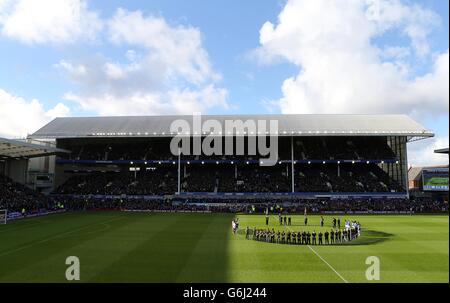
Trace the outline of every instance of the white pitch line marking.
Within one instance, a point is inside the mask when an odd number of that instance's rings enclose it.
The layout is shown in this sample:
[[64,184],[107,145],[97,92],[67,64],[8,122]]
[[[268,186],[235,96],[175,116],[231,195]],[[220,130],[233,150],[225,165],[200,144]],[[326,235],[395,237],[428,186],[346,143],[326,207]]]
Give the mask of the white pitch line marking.
[[[309,245],[306,246],[318,257],[340,278],[343,282],[348,283],[350,283],[333,267],[322,257]],[[287,228],[288,229],[292,232],[292,230],[289,226],[285,225]],[[279,218],[274,215],[271,215],[277,219]],[[284,226],[283,224],[282,226]]]
[[336,273],[336,275],[346,283],[350,283],[335,269],[323,258],[309,245],[307,245],[310,250],[318,257],[332,270]]

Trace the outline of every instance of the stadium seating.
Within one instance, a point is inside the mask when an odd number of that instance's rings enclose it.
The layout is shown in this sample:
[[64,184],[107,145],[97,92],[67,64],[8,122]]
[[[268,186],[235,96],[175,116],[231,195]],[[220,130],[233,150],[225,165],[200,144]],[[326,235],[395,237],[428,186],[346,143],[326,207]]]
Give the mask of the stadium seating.
[[[371,138],[363,137],[304,137],[294,139],[294,156],[296,160],[330,160],[345,159],[349,160],[382,159],[387,160],[396,158],[395,154],[386,142],[386,138],[382,137],[375,137]],[[152,138],[151,140],[145,139],[135,139],[128,141],[124,139],[120,141],[111,140],[107,141],[101,140],[87,143],[83,142],[79,146],[69,142],[60,146],[73,152],[64,157],[74,160],[172,160],[178,157],[170,152],[170,139],[166,138]],[[278,142],[279,160],[287,160],[291,159],[291,142],[289,138],[284,138],[280,137]],[[221,159],[224,157],[215,155],[209,156],[201,155],[202,159]],[[199,157],[197,156],[182,156],[188,161]],[[235,159],[245,158],[242,156],[234,156]],[[260,155],[255,155],[254,158],[258,159]]]
[[152,200],[124,198],[116,199],[111,199],[88,197],[82,198],[68,197],[64,197],[63,200],[68,209],[84,210],[97,209],[113,209],[167,211],[201,211],[224,212],[243,212],[264,213],[267,208],[272,209],[272,213],[277,213],[281,211],[287,213],[298,213],[303,214],[306,207],[308,213],[315,213],[338,212],[344,213],[353,212],[424,212],[428,213],[448,211],[448,204],[443,202],[430,199],[372,199],[317,199],[313,200],[296,198],[287,200],[281,199],[266,199],[262,198],[254,199],[205,198],[199,199],[194,198],[180,199],[182,198]]
[[[170,138],[95,138],[88,142],[73,140],[62,140],[60,146],[73,152],[62,157],[67,159],[76,161],[83,160],[112,161],[121,173],[104,173],[94,167],[89,167],[90,173],[76,173],[56,189],[56,193],[62,194],[139,195],[160,195],[173,194],[178,191],[177,181],[178,175],[176,162],[178,158],[170,153]],[[294,188],[296,192],[331,192],[335,193],[350,192],[405,192],[402,186],[371,161],[367,166],[365,160],[396,161],[396,155],[388,145],[387,137],[332,136],[326,137],[306,136],[293,139],[295,161],[301,161],[295,165]],[[283,193],[292,191],[291,164],[281,162],[285,160],[291,160],[291,138],[280,136],[278,144],[280,164],[270,167],[258,166],[259,155],[235,155],[231,156],[215,155],[182,155],[181,192],[250,193]],[[134,166],[140,166],[140,171],[136,173],[128,171],[128,164],[132,165],[133,161],[142,161]],[[147,160],[160,162],[166,160],[171,161],[154,167],[142,163]],[[337,168],[337,160],[348,160]],[[347,162],[357,161],[353,166]],[[328,161],[335,163],[316,164]],[[222,163],[218,160],[223,160],[228,163]]]
[[[285,209],[301,211],[306,207],[316,212],[331,211],[408,210],[412,207],[418,211],[435,211],[443,208],[441,204],[428,200],[419,201],[415,204],[407,203],[403,200],[388,199],[364,200],[305,200],[284,194],[292,192],[292,182],[296,193],[399,193],[406,192],[402,185],[387,174],[379,165],[367,160],[390,160],[392,164],[397,160],[394,152],[388,145],[385,137],[307,137],[293,138],[294,148],[294,159],[299,162],[294,165],[294,181],[291,175],[291,163],[281,161],[273,166],[259,166],[259,155],[217,156],[194,155],[182,157],[184,161],[181,165],[180,184],[182,193],[207,193],[210,197],[205,201],[211,203],[217,202],[229,204],[224,208],[215,207],[217,211],[248,210],[249,204],[278,203],[270,200],[270,194],[281,194],[292,205]],[[35,192],[5,177],[0,177],[0,207],[19,211],[23,208],[28,210],[41,208],[52,209],[58,203],[64,203],[68,209],[158,209],[162,210],[181,209],[212,210],[201,205],[205,200],[182,198],[179,204],[164,200],[178,191],[178,172],[177,157],[169,153],[170,138],[111,138],[107,139],[93,139],[88,142],[63,140],[61,146],[72,151],[69,155],[62,155],[63,159],[76,160],[64,174],[70,174],[55,190],[50,197]],[[279,160],[291,160],[291,138],[279,137]],[[260,194],[257,199],[219,199],[214,193],[239,193]],[[94,160],[111,161],[115,168],[111,170],[105,167],[109,164],[76,163],[77,160]],[[157,160],[156,164],[133,164],[132,160]],[[126,160],[128,163],[114,163],[114,160]],[[339,163],[330,160],[353,160]],[[171,160],[163,163],[158,163],[164,160]],[[225,164],[218,160],[225,160]]]
[[[0,209],[6,209],[10,212],[21,212],[24,208],[27,214],[54,210],[62,206],[68,210],[101,210],[142,210],[165,211],[202,211],[225,212],[264,212],[267,208],[271,208],[273,212],[280,212],[282,207],[283,212],[298,213],[303,213],[305,208],[311,213],[336,212],[370,212],[374,211],[433,212],[448,212],[448,203],[428,198],[404,199],[312,199],[304,199],[292,197],[284,198],[222,198],[215,197],[205,198],[162,197],[154,199],[132,198],[134,197],[113,198],[90,196],[77,196],[62,194],[57,194],[46,196],[14,181],[0,174]],[[101,182],[105,182],[109,178],[105,175]],[[91,175],[91,181],[95,178]]]
[[115,173],[111,172],[101,173],[91,173],[80,175],[76,175],[71,177],[61,186],[57,188],[56,193],[63,194],[76,194],[85,195],[89,194],[110,195],[118,195],[122,194],[137,195],[161,195],[169,193],[174,193],[177,189],[176,171],[164,168],[159,168],[151,172],[138,172],[135,177],[133,173],[129,172],[125,173]]
[[[182,168],[181,177],[181,188],[183,192],[223,192],[266,193],[291,192],[291,186],[290,167],[285,164],[268,167],[256,165],[243,165],[237,166],[225,164],[195,165],[191,164]],[[295,191],[300,192],[401,192],[405,190],[375,164],[354,164],[341,165],[339,169],[339,176],[337,165],[329,164],[295,165]],[[119,173],[107,173],[99,172],[80,175],[76,173],[57,189],[56,193],[118,195],[122,194],[139,195],[157,195],[172,194],[177,191],[177,167],[169,165],[153,168],[149,171],[145,170],[135,173],[127,171]]]
[[0,209],[8,209],[9,212],[15,211],[19,212],[24,209],[29,212],[37,212],[41,209],[54,209],[54,201],[49,197],[32,190],[27,187],[23,185],[13,181],[9,178],[0,174]]

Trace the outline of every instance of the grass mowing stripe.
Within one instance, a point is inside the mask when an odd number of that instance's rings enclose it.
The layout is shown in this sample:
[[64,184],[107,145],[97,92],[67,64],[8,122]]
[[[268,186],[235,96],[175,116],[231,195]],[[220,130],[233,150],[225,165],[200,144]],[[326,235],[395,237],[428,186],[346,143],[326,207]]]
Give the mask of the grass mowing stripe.
[[28,224],[22,225],[21,225],[18,227],[14,228],[4,229],[0,230],[0,234],[3,233],[14,231],[16,231],[26,229],[28,228],[37,226],[42,224],[44,223],[39,221],[37,222],[33,222]]
[[[41,216],[24,218],[11,221],[3,227],[0,227],[0,234],[2,233],[19,230],[38,225],[44,223],[48,223],[49,221],[50,220],[46,220],[46,217],[51,215],[49,214],[50,215],[45,215]],[[60,215],[67,214],[65,213],[61,213]]]
[[[91,281],[110,282],[115,282],[120,281],[125,278],[128,282],[175,282],[186,264],[192,251],[197,244],[212,217],[193,214],[180,214],[175,216],[164,214],[154,215],[151,220],[147,222],[148,231],[143,236],[137,245],[133,247],[107,268],[91,279]],[[196,281],[199,281],[190,274],[186,281],[190,281],[189,276]]]
[[59,238],[62,236],[77,232],[89,227],[99,224],[112,222],[113,221],[118,220],[124,218],[121,216],[117,216],[112,219],[106,221],[100,222],[96,222],[70,231],[57,234],[54,236],[38,241],[7,251],[0,253],[0,257],[2,257],[15,252],[21,251],[25,249],[30,248],[36,245],[48,242]]
[[[342,278],[325,263],[331,265],[349,283],[366,282],[365,273],[367,267],[364,260],[369,256],[379,256],[382,270],[380,282],[448,282],[448,216],[368,216],[344,215],[349,219],[360,221],[364,228],[362,237],[348,245],[331,246],[281,245],[246,240],[242,231],[235,236],[231,235],[229,223],[232,215],[212,214],[149,214],[105,212],[79,212],[60,216],[46,216],[45,223],[40,219],[30,218],[30,222],[15,222],[9,226],[10,231],[0,233],[0,254],[21,249],[0,258],[0,282],[66,282],[64,274],[67,268],[64,261],[68,255],[78,256],[81,260],[82,282],[288,282],[343,282]],[[332,216],[324,215],[326,224],[321,228],[319,215],[308,215],[308,226],[303,225],[303,215],[292,215],[292,226],[278,226],[278,222],[271,217],[269,227],[281,230],[330,231]],[[264,216],[239,214],[242,226],[264,228]],[[127,219],[114,220],[119,215]]]
[[227,248],[229,244],[227,240],[230,234],[229,223],[234,215],[224,214],[212,215],[208,216],[208,224],[205,226],[201,236],[198,240],[197,243],[190,252],[186,262],[175,281],[176,282],[221,282],[226,281],[226,277],[228,266],[228,252]]
[[44,224],[50,224],[55,223],[54,220],[64,218],[62,219],[67,219],[67,217],[73,216],[78,214],[78,212],[70,212],[66,211],[68,212],[43,215],[41,216],[29,217],[13,220],[5,226],[0,226],[0,234],[13,231],[16,231],[38,226]]

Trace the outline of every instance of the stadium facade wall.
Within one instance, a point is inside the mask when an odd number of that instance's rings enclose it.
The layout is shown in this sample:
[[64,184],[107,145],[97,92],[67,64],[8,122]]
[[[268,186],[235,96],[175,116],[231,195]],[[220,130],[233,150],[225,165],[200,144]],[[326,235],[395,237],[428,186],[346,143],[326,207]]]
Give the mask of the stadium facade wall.
[[4,175],[10,178],[14,181],[22,184],[26,184],[27,183],[28,161],[27,159],[6,159],[3,163],[3,167],[2,172]]

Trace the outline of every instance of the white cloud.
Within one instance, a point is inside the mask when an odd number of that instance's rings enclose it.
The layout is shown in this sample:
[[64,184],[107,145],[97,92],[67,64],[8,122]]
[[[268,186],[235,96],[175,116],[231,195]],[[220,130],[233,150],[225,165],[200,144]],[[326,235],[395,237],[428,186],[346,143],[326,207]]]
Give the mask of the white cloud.
[[118,44],[127,43],[125,44],[140,46],[148,50],[148,60],[162,62],[168,69],[169,76],[173,76],[177,77],[181,76],[191,83],[199,84],[210,79],[218,80],[221,77],[213,71],[206,51],[202,46],[202,41],[201,32],[196,28],[185,26],[170,26],[163,17],[145,16],[139,11],[135,11],[131,12],[124,9],[118,9],[115,15],[108,23],[109,37],[112,42]]
[[226,101],[228,92],[224,89],[219,89],[210,85],[200,90],[191,90],[187,89],[181,90],[176,89],[164,92],[144,93],[137,92],[121,96],[114,94],[108,94],[81,96],[70,92],[65,95],[65,99],[77,102],[85,110],[94,111],[100,115],[104,116],[125,115],[134,115],[191,114],[198,111],[205,112],[209,109],[218,106],[224,108],[228,108]]
[[428,54],[430,50],[427,38],[433,28],[441,23],[440,16],[436,13],[430,10],[425,9],[416,4],[405,5],[399,0],[365,0],[366,4],[366,15],[367,19],[375,24],[378,34],[381,34],[393,28],[400,28],[404,35],[410,38],[412,47],[419,56],[422,56]]
[[114,45],[137,48],[126,50],[123,62],[113,61],[101,55],[96,55],[87,60],[75,63],[63,60],[56,65],[67,74],[73,81],[79,85],[79,91],[67,93],[65,98],[80,104],[83,109],[93,111],[103,115],[173,114],[182,113],[186,114],[198,111],[206,111],[214,107],[228,108],[226,90],[217,86],[220,75],[214,71],[209,60],[208,55],[202,44],[201,33],[197,28],[179,25],[170,26],[163,17],[145,16],[139,11],[132,12],[122,9],[118,9],[114,16],[107,22],[108,26],[109,39]]
[[[425,23],[425,16],[434,15],[416,6],[410,8],[397,1],[379,1],[383,4],[394,2],[397,13],[392,15],[392,10],[381,10],[378,18],[368,17],[368,8],[363,1],[347,1],[331,2],[322,0],[312,1],[293,0],[288,2],[280,14],[276,25],[266,21],[260,31],[260,54],[267,54],[266,61],[273,57],[281,57],[298,66],[300,71],[297,76],[286,79],[282,86],[283,97],[278,102],[283,113],[400,113],[420,111],[437,113],[448,112],[448,50],[436,57],[433,70],[428,74],[421,77],[411,77],[408,65],[396,61],[383,61],[382,54],[386,52],[372,43],[373,39],[398,23],[408,28],[415,19],[420,21],[415,27]],[[402,52],[406,53],[404,49],[397,48],[397,55]]]
[[408,153],[408,165],[413,167],[422,166],[426,166],[449,165],[449,156],[446,154],[440,154],[434,153],[434,150],[439,149],[445,148],[449,147],[449,140],[448,136],[437,137],[425,140],[412,143],[409,144]]
[[93,40],[102,27],[102,23],[97,13],[88,9],[87,1],[83,0],[21,0],[17,1],[3,0],[0,3],[0,26],[2,34],[11,38],[14,38],[26,43],[43,43],[47,42],[58,43],[72,43],[80,39],[84,39]]
[[54,118],[69,115],[70,111],[68,107],[61,103],[59,103],[53,108],[46,111],[40,101],[36,99],[29,101],[17,96],[12,95],[4,90],[0,89],[0,136],[17,138],[20,137],[26,137],[26,135],[35,131]]
[[74,76],[78,77],[82,77],[86,76],[87,72],[86,71],[86,67],[82,65],[75,65],[71,63],[64,60],[62,60],[57,64],[54,66],[62,68],[64,69]]
[[387,59],[391,58],[398,59],[403,59],[411,55],[411,52],[409,47],[392,46],[388,46],[382,49],[380,54],[382,58]]
[[[260,29],[260,47],[255,51],[260,61],[267,62],[282,59],[298,66],[298,74],[285,80],[281,86],[282,98],[265,103],[278,106],[282,113],[407,113],[420,120],[430,115],[441,116],[448,116],[449,106],[449,50],[433,56],[433,65],[428,74],[416,76],[412,72],[413,68],[404,60],[414,49],[415,59],[430,55],[427,39],[430,32],[439,22],[436,14],[417,5],[408,5],[395,0],[352,0],[346,1],[308,0],[289,0],[279,15],[276,25],[267,21]],[[409,38],[409,45],[376,45],[374,40],[394,29]]]

